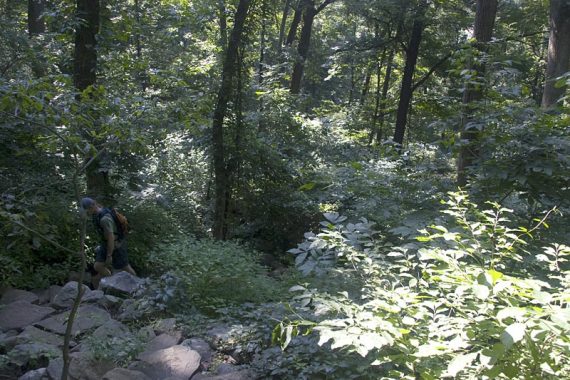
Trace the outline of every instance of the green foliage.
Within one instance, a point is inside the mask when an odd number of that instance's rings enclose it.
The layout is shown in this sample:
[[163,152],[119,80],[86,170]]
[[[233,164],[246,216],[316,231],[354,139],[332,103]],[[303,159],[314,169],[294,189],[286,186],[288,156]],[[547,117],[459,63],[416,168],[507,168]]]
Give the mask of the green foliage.
[[[491,208],[482,210],[469,201],[465,193],[450,193],[445,212],[453,217],[446,225],[438,224],[422,231],[418,242],[387,248],[377,244],[372,248],[359,247],[352,252],[358,259],[347,265],[341,262],[334,269],[343,273],[355,272],[365,282],[359,291],[344,288],[334,277],[321,272],[328,282],[335,281],[333,293],[326,292],[317,286],[323,281],[310,279],[308,286],[294,288],[297,314],[292,323],[278,324],[274,337],[284,346],[293,344],[299,325],[309,325],[318,335],[318,344],[340,352],[358,354],[362,359],[349,364],[353,368],[359,368],[363,359],[373,372],[389,378],[422,378],[500,376],[508,378],[560,378],[570,375],[570,367],[568,359],[570,318],[567,307],[567,290],[560,283],[567,284],[570,272],[562,268],[568,248],[560,245],[546,247],[542,255],[525,251],[525,241],[545,220],[538,220],[533,228],[512,228],[508,217],[511,211],[497,204],[490,203]],[[534,256],[543,269],[534,271],[514,264],[529,254]],[[342,240],[328,240],[335,249],[344,250]],[[362,378],[378,378],[370,372]],[[338,231],[347,228],[340,225],[333,228]],[[344,221],[337,216],[337,223]]]
[[91,336],[87,338],[81,343],[87,347],[87,352],[93,360],[97,361],[113,363],[120,367],[125,367],[137,358],[138,355],[144,351],[146,341],[136,335],[129,334],[122,336]]
[[198,240],[190,236],[183,237],[179,236],[176,241],[162,244],[150,254],[149,263],[155,270],[157,274],[169,272],[177,278],[177,293],[184,297],[184,301],[200,307],[212,309],[224,306],[246,302],[264,302],[275,298],[280,292],[280,285],[274,280],[268,277],[266,269],[258,263],[258,255],[254,252],[232,242],[219,242],[206,239]]

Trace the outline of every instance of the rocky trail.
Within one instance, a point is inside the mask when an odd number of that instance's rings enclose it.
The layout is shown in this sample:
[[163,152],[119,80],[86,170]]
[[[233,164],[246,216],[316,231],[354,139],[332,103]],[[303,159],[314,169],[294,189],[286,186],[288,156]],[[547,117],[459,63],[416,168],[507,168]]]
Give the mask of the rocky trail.
[[[178,380],[229,379],[242,380],[259,378],[254,371],[236,360],[224,349],[230,336],[231,326],[214,326],[201,337],[185,336],[174,318],[156,319],[145,318],[135,306],[133,298],[141,280],[125,272],[121,272],[102,280],[100,290],[91,291],[85,284],[81,303],[73,326],[70,353],[71,360],[69,378],[80,380]],[[60,380],[63,366],[62,349],[69,311],[77,294],[78,282],[71,281],[64,286],[56,286],[33,292],[16,289],[5,289],[0,299],[0,372],[0,379],[39,380]],[[129,361],[118,365],[107,357],[114,352],[128,352],[136,352]],[[211,365],[215,358],[221,358],[215,365]]]

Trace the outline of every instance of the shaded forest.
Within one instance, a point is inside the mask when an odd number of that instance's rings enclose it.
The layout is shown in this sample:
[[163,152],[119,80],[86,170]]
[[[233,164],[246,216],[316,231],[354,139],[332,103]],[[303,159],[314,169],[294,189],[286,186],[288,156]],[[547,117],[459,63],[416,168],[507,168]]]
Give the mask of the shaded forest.
[[[248,354],[241,361],[264,379],[405,379],[472,378],[557,379],[570,377],[570,219],[570,0],[183,0],[110,2],[105,0],[1,0],[0,9],[0,276],[2,288],[37,289],[67,282],[72,272],[82,274],[95,259],[96,233],[78,209],[78,201],[87,195],[129,217],[129,260],[147,287],[136,302],[152,318],[171,316],[194,332],[209,320],[237,321],[248,327],[237,339]],[[0,348],[0,367],[9,353]],[[108,360],[124,360],[118,352]]]

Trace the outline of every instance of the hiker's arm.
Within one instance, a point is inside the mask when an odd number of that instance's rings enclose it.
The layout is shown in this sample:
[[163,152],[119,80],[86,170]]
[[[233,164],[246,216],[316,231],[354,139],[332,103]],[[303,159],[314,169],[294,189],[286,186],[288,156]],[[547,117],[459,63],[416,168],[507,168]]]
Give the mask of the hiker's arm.
[[109,220],[108,221],[106,217],[101,220],[101,225],[103,229],[104,239],[105,237],[106,243],[106,254],[107,252],[106,262],[109,262],[111,260],[112,256],[115,246],[115,240],[113,231],[113,227]]

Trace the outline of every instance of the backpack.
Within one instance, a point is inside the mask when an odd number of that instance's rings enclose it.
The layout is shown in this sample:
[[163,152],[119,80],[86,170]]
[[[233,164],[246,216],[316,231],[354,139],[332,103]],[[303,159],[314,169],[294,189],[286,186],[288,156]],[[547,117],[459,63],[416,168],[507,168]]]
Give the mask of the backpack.
[[97,214],[95,220],[94,218],[94,223],[99,232],[103,235],[103,229],[100,224],[101,219],[106,215],[110,214],[114,222],[117,227],[118,240],[123,240],[127,235],[129,231],[129,224],[127,219],[124,215],[113,208],[104,208],[101,212]]

